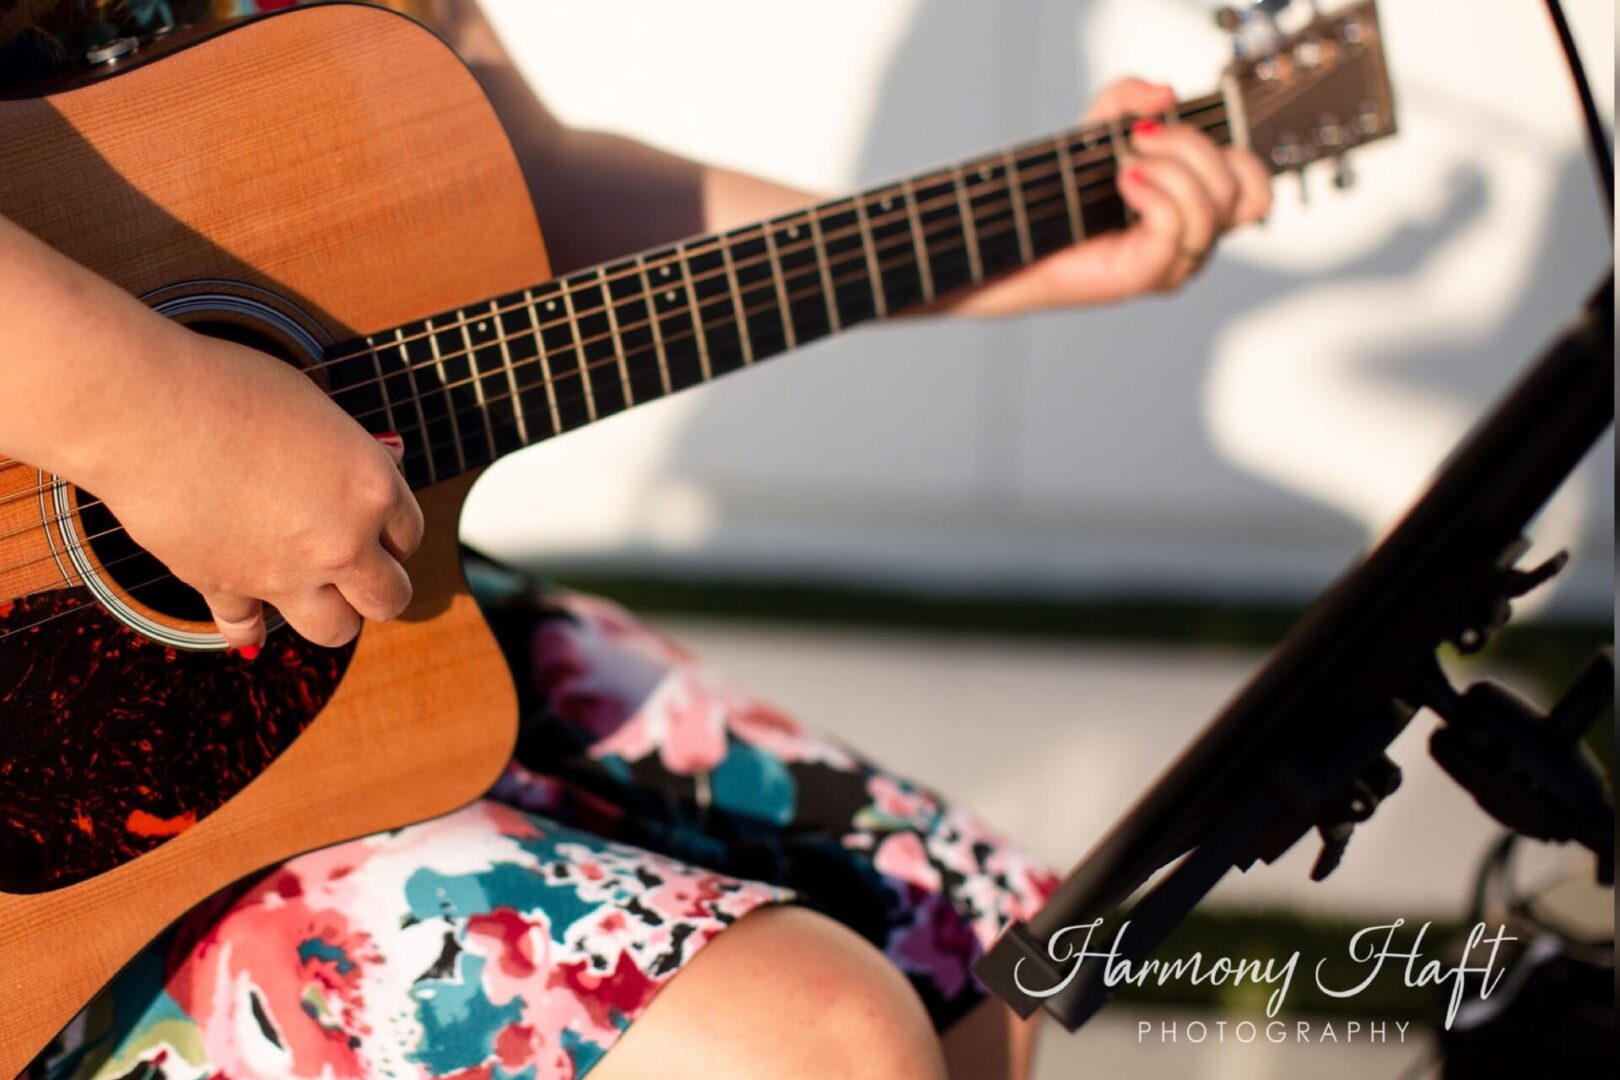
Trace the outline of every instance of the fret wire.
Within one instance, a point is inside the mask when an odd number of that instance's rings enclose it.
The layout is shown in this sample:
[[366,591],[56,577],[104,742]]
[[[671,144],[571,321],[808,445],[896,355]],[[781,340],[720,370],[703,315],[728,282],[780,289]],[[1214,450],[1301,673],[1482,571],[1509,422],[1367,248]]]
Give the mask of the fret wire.
[[524,294],[529,311],[531,325],[534,329],[538,354],[541,362],[553,434],[561,434],[563,430],[560,418],[560,408],[555,389],[555,375],[552,369],[551,360],[540,325],[536,301],[532,294],[532,289],[525,289]]
[[[525,297],[525,302],[529,307],[533,306],[533,297],[530,290],[526,290],[523,294]],[[534,363],[539,359],[543,359],[543,355],[536,355],[535,358],[527,359],[524,361],[517,361],[518,364]],[[521,390],[526,390],[535,389],[535,384],[524,384]],[[426,444],[426,442],[422,445],[428,445],[429,450],[438,448],[436,447],[442,447],[442,444]],[[860,280],[858,275],[849,275],[849,282],[855,282],[855,280]],[[403,330],[401,326],[400,329],[395,329],[395,337],[399,337]],[[544,372],[544,379],[549,379],[550,376],[548,367],[548,371]],[[759,308],[757,309],[750,309],[750,311],[762,311],[766,308]],[[1047,215],[1042,215],[1039,220],[1047,220]],[[420,431],[426,436],[424,429],[417,429]],[[844,279],[839,279],[839,283],[844,283]],[[517,412],[516,414],[515,412],[514,419],[518,418]],[[373,413],[368,413],[368,415],[374,415],[375,411],[374,409]],[[510,340],[510,338],[502,338],[502,340]],[[606,361],[599,361],[599,363],[606,363]],[[533,319],[530,319],[531,324],[533,324]],[[593,338],[593,340],[598,340],[598,338]],[[410,431],[408,428],[404,431]],[[904,246],[903,242],[900,246]]]
[[396,344],[400,361],[410,383],[413,392],[412,401],[417,414],[424,447],[424,456],[428,469],[430,482],[436,483],[438,479],[437,469],[431,450],[426,447],[431,438],[422,404],[422,393],[415,376],[414,368],[405,347],[403,332],[403,326],[395,329]]
[[584,349],[580,334],[579,318],[572,301],[572,286],[566,279],[559,283],[569,328],[573,341],[580,378],[583,385],[588,418],[592,423],[598,419],[594,389],[589,377]]
[[[1109,135],[1117,173],[1123,173],[1129,164],[1130,148],[1124,132],[1121,118],[1116,115],[1108,119]],[[1124,210],[1124,219],[1127,225],[1135,221],[1136,213],[1127,203]]]
[[[857,270],[853,270],[841,277],[835,279],[835,285],[848,284],[861,280],[862,271]],[[573,377],[574,372],[565,370],[558,378],[567,377]],[[609,362],[605,358],[588,366],[594,366],[597,364]],[[1047,220],[1050,215],[1042,214],[1039,220],[1043,221]],[[1057,201],[1050,196],[1044,201],[1051,202]],[[809,289],[817,288],[817,286],[810,286],[806,291],[805,295],[809,295]],[[856,262],[851,262],[844,265],[854,266]],[[520,389],[529,389],[529,386],[525,386]],[[762,307],[756,310],[766,310]],[[583,376],[580,381],[586,381]],[[1063,213],[1060,209],[1058,213]]]
[[[521,407],[515,375],[514,363],[510,351],[509,340],[499,320],[497,300],[493,299],[488,302],[500,349],[504,371],[510,391],[511,409],[520,443],[526,446],[531,443],[527,428],[526,418]],[[532,309],[524,306],[531,328],[535,325]]]
[[[423,436],[423,441],[428,449],[424,452],[423,459],[428,467],[429,481],[433,481],[436,476],[436,469],[433,464],[433,458],[430,453],[437,448],[425,441],[428,439],[428,429],[426,429],[426,422],[423,418],[423,422],[419,430]],[[552,379],[552,373],[548,363],[543,363],[543,382],[545,382],[550,396],[556,393]],[[396,342],[400,344],[400,354],[405,360],[405,353],[403,353],[403,327],[395,327],[394,333]],[[523,294],[526,303],[533,309],[533,296],[531,296],[531,290],[524,290]],[[344,359],[353,358],[353,352],[347,355],[337,358],[330,360],[325,363],[339,363],[340,359]],[[543,343],[539,343],[541,350],[536,358],[546,362],[546,353],[544,353]],[[1086,186],[1094,186],[1098,183],[1105,183],[1111,178],[1103,178],[1103,180],[1097,181],[1089,181]],[[1049,215],[1042,215],[1039,220],[1047,220]],[[504,334],[499,328],[499,324],[497,324],[497,334]],[[421,416],[420,402],[418,402],[418,416]],[[415,376],[410,373],[411,381],[415,382]],[[372,412],[365,416],[376,415],[376,409]],[[850,280],[859,280],[859,277],[852,276]],[[1219,126],[1226,121],[1218,121],[1217,125],[1212,126]],[[529,385],[525,385],[524,389],[534,389]],[[407,372],[413,372],[413,369],[407,367]],[[356,416],[356,419],[363,419],[363,416]],[[556,429],[561,432],[561,425]],[[522,363],[530,363],[530,361],[522,361]],[[530,321],[533,326],[533,316]],[[518,417],[516,412],[514,418]],[[496,303],[496,301],[491,301],[491,303]],[[462,312],[465,313],[465,308]],[[368,338],[368,341],[372,338]]]
[[[1228,123],[1225,117],[1218,117],[1214,120],[1204,124],[1205,133],[1212,133]],[[1074,183],[1076,170],[1072,167],[1065,173],[1061,170],[1053,170],[1053,175],[1063,175],[1063,180],[1067,183]],[[1072,166],[1071,149],[1065,141],[1059,141],[1058,148],[1064,158],[1069,160]],[[399,329],[395,330],[395,340],[399,343],[403,343],[403,326]],[[957,182],[957,187],[956,196],[957,206],[961,207],[961,183]],[[531,290],[525,290],[525,298],[533,309],[533,296],[531,296]],[[825,253],[818,247],[818,256],[818,261],[825,265]],[[927,259],[922,259],[919,266],[923,269],[932,269],[928,264]],[[813,227],[818,227],[818,221],[811,215],[807,215],[807,219],[812,223]],[[935,173],[935,175],[945,176],[952,172],[959,172],[959,167],[954,170],[945,170],[947,172]],[[646,280],[646,267],[651,265],[646,263],[644,258],[642,262],[643,270],[643,280]],[[912,205],[906,208],[912,211],[921,204],[913,199],[912,200]],[[1217,107],[1219,101],[1215,99],[1215,104],[1205,107],[1205,111]],[[690,270],[684,267],[685,279],[690,280]],[[1103,178],[1103,181],[1089,181],[1089,183],[1104,183],[1112,178]],[[331,359],[325,363],[337,363],[342,356],[338,358]],[[697,244],[705,243],[705,241],[693,241],[692,246],[697,246]],[[1095,168],[1095,164],[1082,166],[1082,168]],[[971,257],[974,253],[974,249],[970,248],[967,252]],[[565,282],[560,284],[565,288],[569,288],[569,283]],[[914,185],[915,181],[906,181],[907,186]],[[667,274],[667,265],[660,268]],[[531,313],[531,322],[533,322],[533,313]],[[544,350],[544,346],[541,342],[541,350]],[[402,363],[407,363],[408,369],[408,358]],[[692,290],[689,290],[689,296],[692,295]],[[418,405],[418,413],[420,413],[420,405]],[[1221,135],[1214,138],[1220,139]],[[777,251],[781,251],[780,247]]]
[[797,347],[796,334],[792,312],[787,293],[780,259],[778,255],[774,237],[775,230],[768,223],[763,229],[767,253],[767,260],[770,264],[774,288],[777,296],[787,349],[791,350]]
[[395,432],[401,437],[405,454],[402,460],[402,472],[410,484],[414,448],[419,445],[422,449],[422,460],[428,467],[428,483],[436,482],[433,474],[431,436],[425,427],[417,427],[407,417],[402,429]]
[[[858,271],[852,272],[845,278],[836,279],[838,284],[852,283],[861,279]],[[1050,215],[1042,215],[1039,220],[1043,221],[1047,219]],[[529,386],[525,386],[521,389],[529,389]],[[756,310],[766,310],[762,307]],[[600,363],[608,362],[604,359]],[[1060,209],[1058,213],[1063,213]]]
[[621,388],[625,402],[625,409],[636,404],[631,390],[627,362],[615,308],[615,302],[606,277],[605,264],[598,267],[599,288],[602,296],[621,381]]
[[976,226],[968,194],[962,185],[963,177],[962,166],[952,166],[951,175],[954,186],[965,239],[965,248],[968,255],[971,281],[976,284],[982,283],[984,278]]
[[[564,378],[575,373],[565,370],[559,373],[554,373],[550,371],[549,354],[544,354],[539,358],[545,361],[545,378],[547,382],[548,393],[554,394],[556,385]],[[580,379],[584,389],[589,390],[589,377],[583,373],[588,372],[590,368],[596,365],[589,361],[582,358],[579,363],[580,370]],[[861,279],[858,273],[853,272],[844,276],[834,279],[834,289],[839,285],[853,283]],[[575,338],[579,343],[573,347],[583,358],[583,347],[587,342],[583,339],[578,337],[576,328]],[[816,275],[817,285],[821,283],[819,269]],[[532,297],[527,290],[524,296],[532,302]],[[599,337],[590,339],[591,343],[603,339]],[[859,261],[864,266],[864,252]],[[557,432],[562,430],[560,423],[556,427]],[[908,246],[904,241],[899,247]],[[812,295],[807,289],[804,295]],[[855,265],[847,262],[841,265]],[[1051,197],[1043,195],[1043,200]]]
[[[847,283],[853,283],[859,281],[859,275],[845,275],[834,280],[834,288]],[[901,243],[890,247],[888,251],[895,251],[903,246],[909,246],[909,241],[901,241]],[[582,343],[594,343],[600,340],[607,340],[603,337],[594,337],[587,340],[582,337]],[[816,283],[820,284],[821,280],[820,273],[820,267],[814,271]],[[1090,186],[1098,185],[1098,183],[1106,183],[1105,179],[1104,180],[1090,181]],[[1049,194],[1042,194],[1042,199],[1049,201],[1054,198]],[[865,265],[865,253],[856,260]],[[843,266],[855,266],[850,262],[844,262]],[[804,296],[811,295],[806,290]],[[754,311],[756,310],[748,307],[748,311]],[[1041,220],[1047,220],[1044,216]],[[954,230],[949,230],[949,232],[954,232]],[[644,301],[647,296],[643,296]],[[793,279],[796,280],[805,280],[803,279]]]
[[471,320],[466,315],[466,309],[462,309],[457,313],[462,316],[460,331],[464,346],[467,351],[467,363],[472,379],[475,398],[483,414],[486,441],[492,463],[499,456],[494,439],[493,420],[490,414],[483,386],[483,377],[479,370],[477,355],[471,341],[469,327]]
[[882,318],[887,316],[886,290],[883,284],[882,274],[876,259],[870,224],[866,208],[866,195],[855,195],[854,200],[858,229],[860,233],[868,270],[876,317]]
[[709,381],[713,378],[706,336],[704,330],[691,273],[690,260],[686,243],[676,245],[677,257],[679,261],[696,342],[698,346],[701,373],[704,381]]
[[[544,361],[543,366],[544,370],[544,381],[546,381],[546,389],[548,389],[548,393],[553,399],[556,394],[556,388],[557,376],[551,370],[551,366],[549,366],[549,359],[544,352],[543,342],[541,342],[541,356],[538,358]],[[530,307],[531,311],[530,318],[531,325],[535,324],[535,319],[533,319],[533,304],[535,304],[530,290],[525,290],[525,299]],[[1110,182],[1112,176],[1104,176],[1097,180],[1087,181],[1087,186],[1105,185]],[[403,326],[399,329],[395,330],[395,337],[399,342],[403,342]],[[429,473],[436,473],[436,467],[429,456],[428,463]],[[1047,220],[1050,215],[1042,214],[1042,220]],[[859,280],[859,277],[848,277],[850,281]],[[561,424],[557,424],[556,431],[561,431]],[[1043,194],[1042,198],[1044,202],[1048,197]],[[418,403],[418,415],[420,415],[420,403]],[[564,283],[564,288],[569,287],[569,283]],[[1222,121],[1218,121],[1217,126],[1221,126]],[[840,284],[845,279],[839,279]],[[905,246],[903,240],[901,246]],[[423,429],[427,428],[423,423]],[[582,382],[586,380],[582,378]],[[645,266],[645,261],[642,265]],[[825,295],[825,290],[822,294]]]
[[934,284],[927,245],[918,210],[913,182],[909,179],[902,181],[902,189],[918,267],[924,302],[931,303],[935,298]]
[[1011,151],[1004,152],[1005,176],[1009,192],[1018,241],[1021,262],[1026,265],[1033,261],[1034,257],[1025,202],[1016,161]]
[[[400,337],[402,334],[402,329],[397,329],[395,332],[395,337]],[[1047,215],[1042,215],[1042,220],[1047,220]],[[859,277],[852,277],[852,280],[859,280]],[[432,457],[427,457],[430,462]],[[527,296],[527,291],[525,291],[525,296]],[[428,453],[432,453],[430,449]]]
[[[1225,99],[1219,92],[1178,104],[1176,111],[1182,118],[1197,113],[1215,112],[1220,114],[1211,120],[1199,122],[1201,130],[1215,138],[1218,143],[1230,141],[1230,136],[1214,136],[1214,130],[1228,124],[1228,119],[1224,114]],[[1101,141],[1086,134],[1091,130],[1100,130],[1104,125],[1098,124],[1089,129],[1083,128],[1070,129],[1059,141],[1064,150],[1072,150],[1068,143],[1077,139],[1081,149]],[[911,178],[906,184],[920,184],[928,179],[943,182],[950,174],[950,169],[941,169],[934,172]],[[352,354],[327,358],[321,362],[323,366],[336,363],[349,358]],[[690,242],[696,245],[714,240],[700,238]]]
[[1055,142],[1059,161],[1060,181],[1066,200],[1070,222],[1071,238],[1076,242],[1085,238],[1086,233],[1078,199],[1078,184],[1067,137],[1060,137]]
[[829,319],[830,333],[837,333],[842,329],[842,325],[830,272],[827,253],[823,242],[819,219],[819,207],[812,207],[808,212],[808,223],[810,227],[812,247],[815,253]]
[[644,291],[643,301],[651,328],[661,380],[662,392],[666,396],[672,393],[672,385],[661,328],[662,317],[656,309],[656,296],[653,290],[647,268],[644,254],[639,254],[635,257]]
[[391,399],[388,394],[380,357],[377,346],[372,335],[367,335],[364,339],[368,346],[371,356],[373,369],[376,375],[376,383],[380,397],[383,403],[384,411],[388,424],[388,430],[399,434],[400,429],[394,413]]
[[742,352],[744,365],[751,365],[754,361],[752,344],[739,284],[736,274],[730,240],[721,237],[719,247],[733,305],[738,315],[737,319],[739,344]]
[[1121,166],[1125,165],[1129,150],[1129,145],[1127,137],[1124,131],[1121,117],[1116,115],[1108,119],[1107,123],[1110,142],[1116,165]]
[[423,321],[428,330],[427,337],[433,364],[440,382],[441,392],[450,421],[459,471],[465,473],[467,469],[462,435],[449,385],[450,380],[445,370],[438,343],[436,330],[431,317]]

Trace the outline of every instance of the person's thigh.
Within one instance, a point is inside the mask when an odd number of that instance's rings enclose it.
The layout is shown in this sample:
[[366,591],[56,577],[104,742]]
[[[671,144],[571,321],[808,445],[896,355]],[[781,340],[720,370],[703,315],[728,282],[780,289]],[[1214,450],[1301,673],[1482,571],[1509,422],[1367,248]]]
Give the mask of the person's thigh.
[[664,987],[713,940],[751,911],[790,898],[785,890],[737,879],[617,843],[485,800],[442,818],[300,856],[265,875],[246,890],[205,906],[129,968],[72,1026],[34,1073],[49,1076],[141,1077],[150,1080],[388,1077],[409,1080],[529,1076],[534,1080],[572,1080],[589,1072],[634,1024]]
[[[527,797],[566,820],[584,819],[633,843],[733,874],[790,888],[806,903],[863,936],[909,979],[941,1033],[972,1017],[971,1031],[998,1031],[1000,1042],[1027,1043],[1027,1035],[992,1004],[970,968],[1008,923],[1034,914],[1056,883],[1044,867],[969,811],[865,758],[858,750],[824,736],[738,687],[686,649],[607,601],[570,592],[517,587],[491,600],[490,610],[519,682],[525,712],[516,765],[498,792],[522,803]],[[962,1034],[946,1045],[977,1046],[985,1040]],[[1024,1052],[1009,1045],[1013,1076]]]

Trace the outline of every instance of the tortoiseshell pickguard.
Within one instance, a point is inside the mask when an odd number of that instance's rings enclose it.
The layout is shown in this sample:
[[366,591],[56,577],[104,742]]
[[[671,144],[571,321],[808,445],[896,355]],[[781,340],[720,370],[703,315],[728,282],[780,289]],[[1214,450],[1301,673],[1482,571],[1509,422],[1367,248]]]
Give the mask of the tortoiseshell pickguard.
[[154,643],[115,620],[80,586],[0,603],[0,891],[23,894],[57,889],[107,871],[167,841],[218,808],[268,767],[317,716],[332,696],[353,654],[353,645],[327,650],[287,632],[274,633],[255,662],[231,654],[182,652]]

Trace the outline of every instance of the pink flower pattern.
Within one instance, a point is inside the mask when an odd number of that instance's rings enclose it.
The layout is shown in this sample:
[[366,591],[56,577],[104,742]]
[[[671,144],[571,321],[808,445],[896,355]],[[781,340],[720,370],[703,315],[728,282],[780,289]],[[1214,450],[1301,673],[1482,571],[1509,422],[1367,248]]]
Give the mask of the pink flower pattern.
[[[389,1077],[399,1080],[491,1080],[506,1075],[561,1080],[583,1077],[705,943],[752,909],[803,895],[851,925],[883,927],[873,940],[909,978],[942,1029],[984,998],[971,965],[1010,920],[1031,916],[1056,884],[1051,875],[977,819],[738,689],[683,649],[610,603],[568,593],[506,600],[503,644],[525,663],[533,700],[516,756],[486,799],[442,818],[304,855],[202,908],[130,967],[31,1070],[40,1077],[142,1075],[146,1080]],[[114,1004],[139,1020],[115,1033],[106,1028]]]

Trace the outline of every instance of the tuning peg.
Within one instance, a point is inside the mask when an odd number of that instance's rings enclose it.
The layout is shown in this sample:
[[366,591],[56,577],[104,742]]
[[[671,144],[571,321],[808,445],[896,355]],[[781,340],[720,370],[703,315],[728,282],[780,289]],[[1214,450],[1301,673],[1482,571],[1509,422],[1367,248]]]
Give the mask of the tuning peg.
[[1354,186],[1356,179],[1356,175],[1345,156],[1341,155],[1335,158],[1335,166],[1332,183],[1337,190],[1348,190]]
[[1284,7],[1292,0],[1251,0],[1246,6],[1226,5],[1215,12],[1215,20],[1218,27],[1232,35],[1234,52],[1238,59],[1268,55],[1282,35],[1274,13]]

